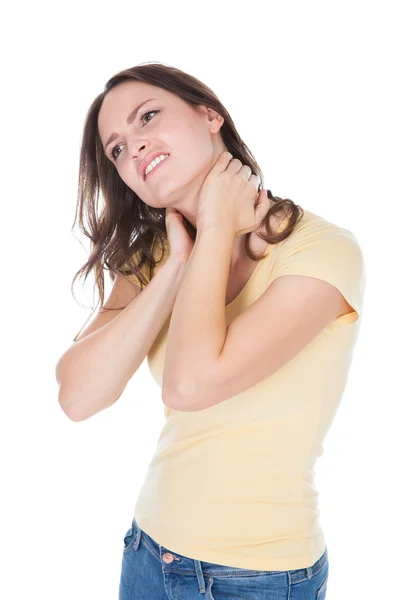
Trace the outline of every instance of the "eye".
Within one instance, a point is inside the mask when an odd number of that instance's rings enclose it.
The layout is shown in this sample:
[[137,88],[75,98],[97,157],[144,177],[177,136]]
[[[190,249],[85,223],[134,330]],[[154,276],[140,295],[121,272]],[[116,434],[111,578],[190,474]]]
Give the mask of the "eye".
[[[150,111],[146,111],[141,113],[139,119],[142,123],[144,117],[150,114],[159,112],[160,111],[152,110]],[[149,121],[148,119],[147,124]]]
[[[157,110],[154,110],[150,111],[146,111],[141,113],[139,117],[139,121],[143,123],[148,124],[151,119],[146,122],[146,123],[142,120],[148,115],[153,113],[157,113],[161,112]],[[120,153],[121,155],[121,151],[117,154],[115,154],[115,150],[119,148],[120,148],[121,145],[117,145],[113,147],[113,148],[109,153],[109,157],[116,161]]]

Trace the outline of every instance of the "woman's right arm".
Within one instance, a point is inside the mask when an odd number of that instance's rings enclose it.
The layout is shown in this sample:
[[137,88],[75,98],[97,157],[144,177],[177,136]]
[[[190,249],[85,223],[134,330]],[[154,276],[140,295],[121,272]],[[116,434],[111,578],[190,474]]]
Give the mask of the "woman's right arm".
[[[186,262],[176,258],[168,258],[145,288],[141,291],[140,287],[122,280],[120,275],[116,278],[106,307],[123,306],[124,292],[120,294],[120,289],[126,289],[128,299],[128,284],[136,291],[136,296],[120,311],[112,311],[100,312],[88,329],[88,333],[79,338],[62,356],[58,361],[55,372],[59,387],[58,401],[66,415],[73,421],[80,421],[88,418],[113,404],[121,395],[130,379],[140,366],[167,319],[172,311]],[[114,305],[109,301],[114,297]]]

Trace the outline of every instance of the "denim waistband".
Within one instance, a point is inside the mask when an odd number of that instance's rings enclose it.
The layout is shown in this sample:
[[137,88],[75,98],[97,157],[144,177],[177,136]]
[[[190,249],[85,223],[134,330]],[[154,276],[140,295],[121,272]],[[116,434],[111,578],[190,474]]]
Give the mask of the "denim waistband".
[[[255,569],[247,569],[236,567],[228,566],[202,561],[184,556],[173,551],[161,545],[145,532],[141,530],[135,518],[133,518],[132,524],[134,532],[141,532],[137,537],[139,542],[143,539],[151,552],[162,564],[164,572],[176,571],[180,573],[185,573],[196,574],[200,585],[200,591],[205,591],[205,585],[203,575],[221,577],[232,577],[249,575],[254,572],[260,574],[275,574],[275,576],[279,576],[287,571],[278,571]],[[305,579],[310,579],[320,571],[323,567],[328,558],[327,547],[322,556],[312,565],[308,567],[293,570],[289,570],[289,578],[292,583],[297,583]],[[162,558],[165,553],[170,553],[174,558],[173,562],[168,563],[162,562]]]

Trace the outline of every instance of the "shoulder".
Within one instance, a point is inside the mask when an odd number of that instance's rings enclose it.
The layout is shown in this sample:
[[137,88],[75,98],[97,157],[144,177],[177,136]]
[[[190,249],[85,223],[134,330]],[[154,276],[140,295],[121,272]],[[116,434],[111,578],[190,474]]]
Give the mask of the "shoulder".
[[356,236],[351,230],[329,221],[310,211],[305,210],[303,217],[291,234],[284,240],[278,244],[275,268],[273,274],[274,278],[284,275],[301,275],[323,280],[338,288],[353,307],[356,307],[357,312],[361,311],[366,283],[366,272],[363,252]]
[[361,250],[359,242],[354,232],[349,229],[332,222],[309,210],[303,208],[303,217],[297,224],[291,235],[287,239],[282,242],[285,246],[301,244],[310,244],[315,242],[316,240],[332,247],[336,245],[346,245],[355,249]]

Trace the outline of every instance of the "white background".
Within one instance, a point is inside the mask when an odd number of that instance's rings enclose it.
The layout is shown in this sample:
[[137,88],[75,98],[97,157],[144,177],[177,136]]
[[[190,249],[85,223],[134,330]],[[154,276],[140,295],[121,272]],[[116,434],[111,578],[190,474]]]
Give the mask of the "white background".
[[75,286],[78,304],[69,291],[73,276],[87,258],[87,240],[77,231],[71,233],[76,201],[80,142],[86,111],[115,72],[146,61],[160,61],[191,73],[211,87],[229,111],[241,135],[263,169],[266,188],[354,232],[363,250],[368,276],[362,324],[345,393],[316,468],[316,481],[320,495],[320,517],[328,545],[330,566],[328,600],[400,597],[405,558],[405,391],[404,374],[405,176],[405,21],[402,15],[403,2],[293,2],[205,3],[158,2],[24,3],[3,10],[1,120],[2,209],[1,252],[3,263],[2,291],[1,464],[1,561],[0,596],[5,599],[112,600],[118,597],[123,537],[131,523],[133,509],[164,419],[160,391],[144,362],[117,403],[84,422],[71,422],[59,407],[55,365],[90,314],[93,280]]

